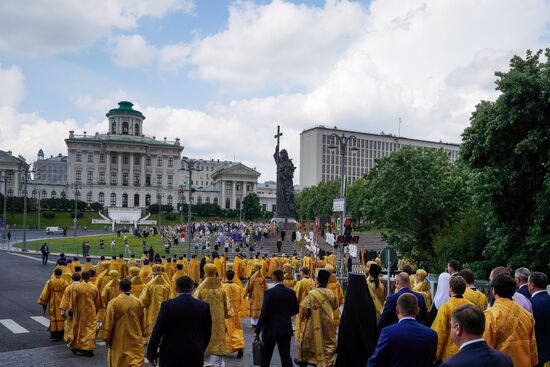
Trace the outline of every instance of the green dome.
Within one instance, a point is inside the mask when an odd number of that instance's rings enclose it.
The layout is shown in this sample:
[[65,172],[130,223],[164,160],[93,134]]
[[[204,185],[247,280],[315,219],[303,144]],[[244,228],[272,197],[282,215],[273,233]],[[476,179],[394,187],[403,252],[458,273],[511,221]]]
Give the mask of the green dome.
[[128,101],[122,101],[118,103],[119,107],[114,109],[112,109],[105,115],[108,117],[114,115],[124,114],[128,115],[134,115],[142,118],[145,119],[145,116],[139,111],[133,109],[133,103],[132,103]]

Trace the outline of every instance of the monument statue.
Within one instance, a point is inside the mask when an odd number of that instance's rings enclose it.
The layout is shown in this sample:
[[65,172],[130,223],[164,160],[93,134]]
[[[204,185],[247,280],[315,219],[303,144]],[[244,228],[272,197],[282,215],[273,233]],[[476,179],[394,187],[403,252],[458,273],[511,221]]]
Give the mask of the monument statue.
[[274,219],[279,220],[283,219],[286,221],[290,220],[294,221],[296,217],[296,206],[294,194],[293,177],[296,168],[285,149],[279,151],[279,139],[282,134],[280,131],[280,127],[278,126],[276,135],[277,143],[274,157],[277,167],[277,176],[276,207],[276,213]]

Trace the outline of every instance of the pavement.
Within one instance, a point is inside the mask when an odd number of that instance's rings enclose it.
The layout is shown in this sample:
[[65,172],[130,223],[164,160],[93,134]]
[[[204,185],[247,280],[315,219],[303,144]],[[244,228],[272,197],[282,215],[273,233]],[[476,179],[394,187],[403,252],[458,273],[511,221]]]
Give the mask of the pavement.
[[[56,256],[50,256],[50,264],[42,267],[40,255],[0,251],[0,282],[1,286],[0,309],[0,367],[33,366],[39,367],[44,366],[65,367],[80,366],[107,366],[107,351],[103,342],[99,341],[93,357],[75,356],[69,351],[63,343],[54,343],[50,341],[47,327],[49,323],[48,315],[43,315],[41,306],[36,303],[45,281],[50,277],[56,260]],[[245,351],[243,359],[236,359],[236,354],[225,356],[226,367],[252,366],[252,352],[253,330],[250,326],[250,319],[243,319],[243,326],[245,337]],[[276,348],[271,366],[281,366]],[[297,346],[292,342],[291,350],[293,358]]]

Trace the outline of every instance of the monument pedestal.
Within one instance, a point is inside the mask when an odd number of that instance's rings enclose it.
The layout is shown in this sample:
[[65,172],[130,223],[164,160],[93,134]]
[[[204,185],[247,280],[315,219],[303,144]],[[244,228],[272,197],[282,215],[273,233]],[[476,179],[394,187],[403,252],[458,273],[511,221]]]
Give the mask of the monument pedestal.
[[270,221],[277,223],[278,226],[280,231],[292,231],[296,230],[297,224],[296,220],[293,218],[275,217]]

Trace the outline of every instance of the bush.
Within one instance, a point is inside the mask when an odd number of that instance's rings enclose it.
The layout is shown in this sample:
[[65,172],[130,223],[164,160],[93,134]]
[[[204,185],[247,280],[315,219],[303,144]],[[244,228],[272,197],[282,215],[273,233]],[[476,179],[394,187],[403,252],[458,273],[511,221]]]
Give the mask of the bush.
[[[76,216],[76,218],[82,218],[83,216],[83,212],[81,211],[77,211]],[[75,214],[73,211],[71,214],[70,212],[70,216],[73,220],[75,218]]]
[[176,219],[176,215],[174,213],[170,212],[171,213],[166,214],[165,218],[167,219],[165,220],[169,220],[172,221]]
[[46,211],[42,212],[42,217],[49,219],[50,219],[54,218],[56,213],[52,211]]
[[103,205],[98,202],[94,202],[89,205],[90,209],[96,212],[102,209],[103,209]]

